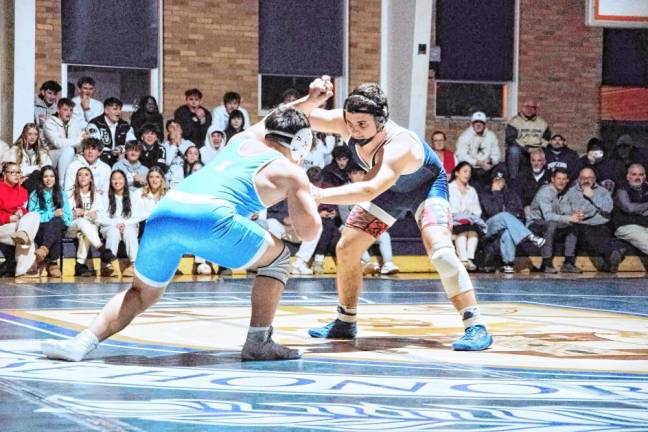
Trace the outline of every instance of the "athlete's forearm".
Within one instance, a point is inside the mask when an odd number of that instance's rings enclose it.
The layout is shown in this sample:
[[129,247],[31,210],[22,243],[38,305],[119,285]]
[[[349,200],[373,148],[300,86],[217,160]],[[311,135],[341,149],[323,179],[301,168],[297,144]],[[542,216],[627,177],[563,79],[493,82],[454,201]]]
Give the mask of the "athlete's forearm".
[[349,183],[338,187],[322,189],[313,188],[312,193],[317,202],[325,204],[336,204],[340,205],[347,204],[355,204],[360,202],[369,201],[376,197],[380,192],[374,185],[368,182],[358,182],[354,183]]

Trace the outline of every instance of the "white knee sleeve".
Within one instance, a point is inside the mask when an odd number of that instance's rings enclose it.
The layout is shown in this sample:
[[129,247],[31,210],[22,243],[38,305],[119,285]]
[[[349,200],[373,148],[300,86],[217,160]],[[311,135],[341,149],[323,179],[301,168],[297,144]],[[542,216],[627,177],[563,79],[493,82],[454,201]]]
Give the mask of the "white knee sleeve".
[[287,246],[284,245],[284,248],[277,258],[271,263],[264,267],[259,267],[257,270],[257,276],[269,277],[280,281],[285,286],[289,277],[290,271],[290,252]]
[[447,294],[448,298],[452,298],[462,293],[473,289],[472,283],[468,273],[457,256],[453,248],[449,246],[444,245],[432,251],[431,252],[430,259],[436,270],[439,273],[442,284]]

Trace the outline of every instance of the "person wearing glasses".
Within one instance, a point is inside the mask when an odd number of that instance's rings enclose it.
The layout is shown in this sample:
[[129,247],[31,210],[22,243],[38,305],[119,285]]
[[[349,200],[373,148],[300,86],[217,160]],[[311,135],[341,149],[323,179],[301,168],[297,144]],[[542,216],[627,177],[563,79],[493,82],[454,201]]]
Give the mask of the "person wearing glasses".
[[517,178],[520,171],[524,168],[528,168],[529,162],[529,151],[535,148],[542,148],[546,147],[551,137],[551,131],[547,122],[538,115],[538,103],[534,98],[529,98],[523,101],[521,111],[508,122],[505,132],[506,154],[506,162],[509,179],[513,180]]
[[13,162],[5,162],[2,170],[3,180],[0,184],[0,248],[6,260],[0,267],[0,276],[17,276],[38,277],[38,267],[36,261],[34,240],[40,224],[40,218],[38,214],[28,212],[26,207],[28,199],[27,190],[21,186],[20,181],[22,173],[18,165]]

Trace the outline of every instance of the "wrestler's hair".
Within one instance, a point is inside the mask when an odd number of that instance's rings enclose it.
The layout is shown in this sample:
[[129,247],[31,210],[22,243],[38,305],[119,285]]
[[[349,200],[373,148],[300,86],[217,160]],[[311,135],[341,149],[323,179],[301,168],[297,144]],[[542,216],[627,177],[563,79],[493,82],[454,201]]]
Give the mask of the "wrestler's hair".
[[265,126],[266,130],[273,130],[281,132],[285,132],[291,134],[295,134],[301,129],[310,127],[309,121],[305,114],[294,108],[281,104],[265,118]]
[[344,103],[344,111],[352,113],[367,113],[373,115],[377,123],[381,126],[385,124],[389,117],[389,111],[387,99],[384,93],[378,85],[374,83],[364,83],[354,89]]

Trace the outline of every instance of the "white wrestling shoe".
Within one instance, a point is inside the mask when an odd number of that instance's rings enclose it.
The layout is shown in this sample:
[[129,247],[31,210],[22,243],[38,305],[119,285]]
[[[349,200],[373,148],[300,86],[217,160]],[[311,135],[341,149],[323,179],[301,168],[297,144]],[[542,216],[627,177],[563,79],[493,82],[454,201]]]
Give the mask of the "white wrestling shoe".
[[82,360],[85,356],[96,348],[99,342],[96,336],[90,330],[86,329],[75,337],[71,339],[63,340],[47,340],[41,343],[41,351],[49,359],[63,360],[77,362]]
[[383,275],[392,275],[397,273],[401,270],[391,261],[388,262],[384,263],[381,269],[380,270],[380,274]]

